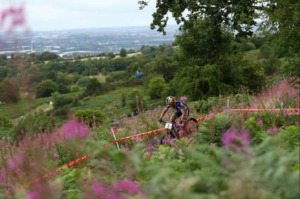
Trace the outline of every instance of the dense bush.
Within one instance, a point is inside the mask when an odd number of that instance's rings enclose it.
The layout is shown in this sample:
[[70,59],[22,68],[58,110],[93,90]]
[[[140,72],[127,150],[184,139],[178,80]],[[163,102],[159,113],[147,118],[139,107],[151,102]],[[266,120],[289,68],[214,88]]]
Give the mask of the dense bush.
[[255,50],[256,48],[256,46],[251,42],[242,42],[240,48],[241,51],[244,52],[252,50]]
[[56,92],[58,89],[57,83],[56,83],[51,80],[45,80],[41,82],[37,85],[36,90],[36,96],[37,98],[48,97],[52,95],[52,93]]
[[161,76],[156,76],[158,77],[153,77],[150,81],[148,86],[149,92],[149,94],[150,98],[155,99],[162,98],[160,97],[164,96],[165,92],[167,88],[167,85],[165,79]]
[[57,109],[67,105],[71,105],[75,106],[78,102],[77,98],[67,95],[63,95],[56,93],[53,96],[53,103],[54,109]]
[[14,129],[14,134],[17,136],[24,136],[24,134],[31,135],[32,135],[44,132],[50,133],[51,132],[55,129],[57,128],[55,122],[54,118],[53,118],[46,113],[41,111],[40,112],[36,112],[32,114],[29,114],[20,118],[20,119]]
[[7,103],[7,104],[11,103],[15,103],[19,101],[20,99],[20,90],[18,84],[16,80],[8,79],[6,79],[1,82],[0,83],[0,102],[3,103]]

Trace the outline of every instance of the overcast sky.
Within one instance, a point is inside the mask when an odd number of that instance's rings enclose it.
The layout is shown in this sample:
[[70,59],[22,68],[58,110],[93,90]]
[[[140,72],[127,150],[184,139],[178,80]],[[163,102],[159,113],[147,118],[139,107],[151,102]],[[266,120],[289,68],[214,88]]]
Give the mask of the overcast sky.
[[23,4],[25,9],[26,25],[31,31],[46,30],[62,30],[69,29],[88,28],[109,27],[132,26],[150,26],[152,19],[152,14],[155,10],[155,6],[156,0],[151,0],[149,6],[144,8],[143,10],[139,10],[138,0],[25,0],[21,1],[15,0],[0,0],[0,11],[11,5],[17,7]]

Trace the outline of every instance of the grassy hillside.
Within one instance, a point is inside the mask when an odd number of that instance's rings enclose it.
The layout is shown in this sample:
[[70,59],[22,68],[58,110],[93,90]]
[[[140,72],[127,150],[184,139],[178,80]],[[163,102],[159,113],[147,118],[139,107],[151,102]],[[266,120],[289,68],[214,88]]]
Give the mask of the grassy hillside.
[[[223,96],[216,98],[205,121],[200,122],[200,129],[191,136],[180,140],[171,140],[165,145],[157,145],[155,141],[160,138],[161,134],[147,136],[125,141],[119,141],[120,150],[114,145],[108,144],[114,140],[109,128],[102,125],[90,127],[71,119],[58,130],[51,133],[38,132],[34,137],[25,133],[23,139],[17,143],[5,138],[1,142],[1,153],[0,198],[23,198],[35,196],[41,198],[104,198],[108,197],[129,198],[230,198],[256,198],[260,199],[271,198],[296,198],[300,195],[298,186],[300,166],[298,160],[299,154],[299,110],[291,111],[287,108],[297,105],[300,97],[293,92],[297,91],[284,82],[265,91],[252,97],[237,96],[233,99]],[[118,112],[120,116],[127,109],[120,107],[120,95],[128,93],[132,90],[120,89],[104,95],[82,101],[74,110],[95,108],[105,110],[115,114],[116,137],[120,138],[163,127],[156,121],[162,109],[159,106],[133,117],[122,116],[117,118]],[[245,108],[245,104],[249,104],[249,108],[272,108],[265,112],[257,113],[235,112],[227,108]],[[84,156],[84,160],[78,160],[77,164],[72,166],[67,163]],[[214,115],[219,109],[224,110],[223,114]],[[277,106],[282,106],[281,111],[274,111]],[[193,109],[192,116],[200,116]],[[39,178],[46,174],[43,179]]]

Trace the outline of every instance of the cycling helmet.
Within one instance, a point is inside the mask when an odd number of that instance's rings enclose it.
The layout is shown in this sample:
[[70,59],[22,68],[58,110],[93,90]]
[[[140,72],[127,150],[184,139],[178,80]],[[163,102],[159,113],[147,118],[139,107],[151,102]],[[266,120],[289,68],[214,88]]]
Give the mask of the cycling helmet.
[[166,99],[166,103],[169,105],[175,103],[175,97],[172,96],[168,96]]

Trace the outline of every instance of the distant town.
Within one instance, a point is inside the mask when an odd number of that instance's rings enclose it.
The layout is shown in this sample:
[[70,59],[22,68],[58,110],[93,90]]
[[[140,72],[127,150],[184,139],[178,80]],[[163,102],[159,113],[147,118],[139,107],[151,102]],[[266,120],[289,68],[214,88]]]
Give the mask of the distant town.
[[94,55],[104,53],[119,53],[121,48],[137,51],[143,46],[157,46],[163,44],[172,44],[174,41],[177,28],[176,26],[172,26],[168,27],[166,35],[151,29],[145,26],[139,27],[106,28],[92,29],[88,29],[64,31],[39,32],[21,33],[7,36],[3,35],[0,35],[0,54],[9,56],[13,54],[30,54],[32,53],[39,54],[47,51],[55,53],[62,57],[68,56],[76,54],[83,55]]

